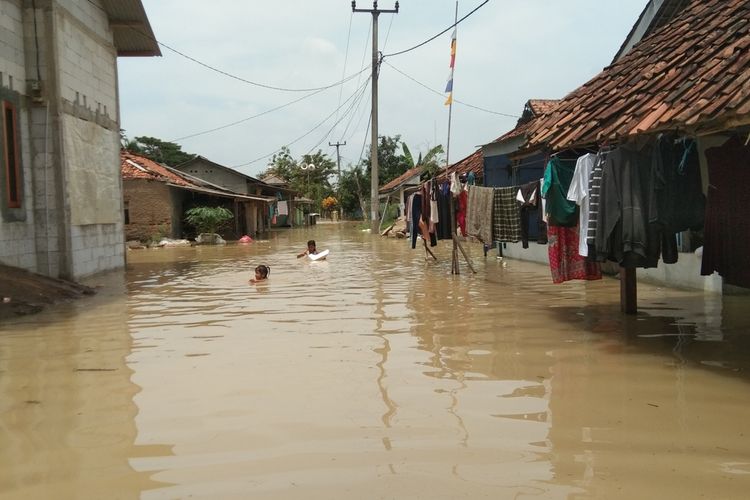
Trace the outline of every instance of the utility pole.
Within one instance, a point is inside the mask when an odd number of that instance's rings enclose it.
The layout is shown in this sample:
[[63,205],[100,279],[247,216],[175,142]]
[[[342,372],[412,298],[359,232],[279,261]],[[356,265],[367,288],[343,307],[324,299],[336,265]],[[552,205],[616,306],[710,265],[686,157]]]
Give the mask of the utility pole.
[[377,0],[373,1],[373,9],[356,9],[356,0],[352,0],[352,12],[366,12],[372,14],[373,22],[372,35],[373,33],[372,50],[372,82],[371,141],[371,221],[372,233],[378,232],[379,224],[379,202],[378,193],[379,189],[378,164],[378,76],[380,62],[378,48],[378,18],[381,13],[398,13],[399,7],[398,1],[395,2],[395,9],[391,10],[379,10]]
[[340,175],[341,177],[340,159],[341,159],[339,150],[340,146],[344,146],[346,145],[346,141],[342,142],[344,143],[336,142],[335,144],[329,142],[329,146],[334,147],[336,147],[337,153],[337,167],[338,171],[337,176],[338,174],[337,180],[338,184],[337,185],[337,191],[340,192]]

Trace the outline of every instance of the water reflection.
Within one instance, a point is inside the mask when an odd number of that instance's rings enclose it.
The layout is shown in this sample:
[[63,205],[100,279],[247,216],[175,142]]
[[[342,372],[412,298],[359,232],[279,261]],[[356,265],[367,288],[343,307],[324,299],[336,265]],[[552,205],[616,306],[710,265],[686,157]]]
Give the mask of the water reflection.
[[[128,268],[118,287],[103,282],[110,294],[0,327],[0,495],[49,497],[61,483],[73,497],[79,491],[147,498],[430,498],[636,498],[743,498],[746,489],[738,487],[750,472],[747,313],[747,297],[710,298],[697,293],[642,286],[638,291],[643,312],[636,317],[620,316],[616,280],[551,286],[548,270],[533,264],[484,258],[480,248],[468,245],[479,273],[450,276],[450,244],[436,247],[437,263],[400,241],[374,238],[353,228],[322,226],[272,233],[268,240],[244,246],[184,248],[131,252]],[[312,237],[332,253],[324,263],[294,257]],[[246,283],[258,263],[271,266],[270,280],[259,287]]]
[[131,338],[128,331],[125,304],[120,298],[123,288],[122,277],[110,276],[106,281],[106,290],[98,296],[0,325],[0,471],[0,495],[4,498],[44,498],[109,497],[116,491],[118,498],[139,498],[142,491],[162,486],[147,475],[136,473],[129,462],[133,457],[170,454],[169,446],[136,446],[137,430],[133,419],[138,411],[132,399],[140,389],[129,380],[133,372],[124,362],[131,349]]

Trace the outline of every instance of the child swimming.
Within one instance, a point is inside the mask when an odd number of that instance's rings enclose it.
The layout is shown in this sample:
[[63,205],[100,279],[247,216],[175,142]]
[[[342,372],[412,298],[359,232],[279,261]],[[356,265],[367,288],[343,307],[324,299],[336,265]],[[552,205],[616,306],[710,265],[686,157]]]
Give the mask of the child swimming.
[[270,267],[266,265],[259,265],[254,269],[255,276],[249,280],[249,283],[253,284],[261,282],[267,280],[270,273]]

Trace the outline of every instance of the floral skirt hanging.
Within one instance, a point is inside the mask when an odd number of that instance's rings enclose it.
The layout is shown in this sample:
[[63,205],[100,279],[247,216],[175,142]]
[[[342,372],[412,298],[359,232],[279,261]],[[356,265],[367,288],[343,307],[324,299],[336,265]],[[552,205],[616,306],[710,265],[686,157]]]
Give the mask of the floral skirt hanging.
[[548,250],[550,266],[553,282],[558,283],[573,280],[597,280],[602,278],[601,267],[599,263],[588,260],[578,253],[579,245],[578,227],[562,227],[549,225],[548,230]]

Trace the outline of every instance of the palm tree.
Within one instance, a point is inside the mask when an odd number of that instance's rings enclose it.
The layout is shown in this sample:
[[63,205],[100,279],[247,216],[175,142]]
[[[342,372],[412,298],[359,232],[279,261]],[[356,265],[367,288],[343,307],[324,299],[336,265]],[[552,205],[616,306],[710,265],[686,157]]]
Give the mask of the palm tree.
[[444,152],[442,145],[438,145],[430,149],[423,157],[420,151],[416,164],[408,147],[405,143],[402,143],[403,155],[409,164],[409,168],[422,167],[428,177],[432,177],[440,168],[442,160],[441,156]]

